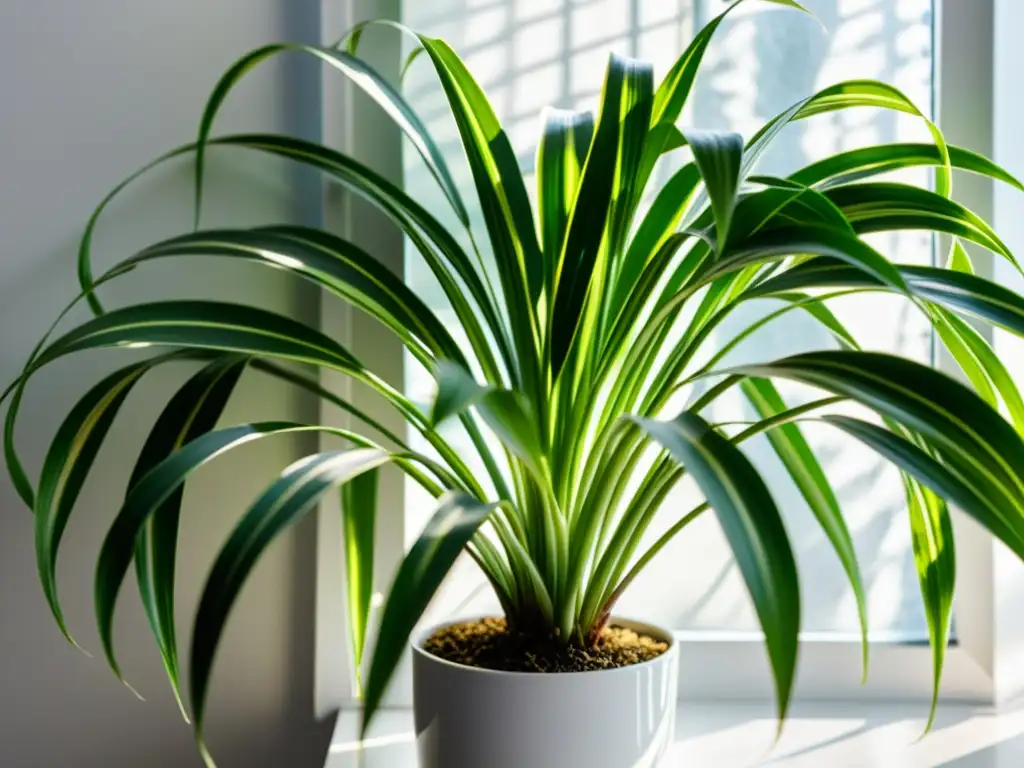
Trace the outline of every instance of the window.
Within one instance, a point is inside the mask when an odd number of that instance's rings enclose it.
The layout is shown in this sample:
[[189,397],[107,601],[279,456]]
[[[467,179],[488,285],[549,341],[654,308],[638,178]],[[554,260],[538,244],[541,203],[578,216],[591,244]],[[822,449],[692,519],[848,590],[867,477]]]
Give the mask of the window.
[[[738,131],[746,135],[797,100],[837,80],[870,77],[894,83],[926,112],[943,103],[959,105],[992,91],[992,74],[975,64],[978,51],[991,49],[993,0],[803,0],[827,30],[792,10],[749,0],[716,33],[683,124]],[[832,548],[765,443],[749,445],[748,455],[764,470],[785,515],[802,574],[804,640],[797,696],[928,697],[931,663],[900,485],[895,471],[851,441],[812,427],[805,433],[818,450],[853,531],[868,594],[873,646],[870,684],[860,688],[860,653],[855,605]],[[450,41],[485,88],[526,169],[531,169],[542,106],[596,109],[605,59],[609,50],[650,60],[663,74],[701,26],[728,6],[720,0],[440,0],[403,4],[402,21],[413,28]],[[770,680],[747,596],[713,517],[699,521],[656,559],[619,605],[623,614],[641,616],[677,630],[691,643],[682,663],[684,696],[769,696]],[[1001,552],[967,522],[957,519],[959,581],[955,645],[947,656],[945,690],[960,697],[987,700],[993,696],[995,626],[992,587]],[[925,125],[913,116],[860,110],[812,120],[789,129],[788,139],[764,159],[759,171],[781,175],[828,152],[888,141],[929,141]],[[934,352],[927,326],[885,297],[856,297],[833,308],[866,346],[929,360]],[[405,93],[440,142],[460,186],[472,188],[457,133],[429,64],[422,60],[408,74]],[[793,315],[768,327],[734,353],[747,359],[772,357],[828,344],[817,328]],[[469,561],[458,566],[426,621],[460,612],[477,613],[498,609]],[[949,113],[942,123],[951,141],[987,152],[991,105]],[[910,233],[876,239],[875,246],[905,262],[929,263],[937,251],[928,235]],[[443,318],[449,310],[439,288],[415,252],[405,251],[406,280]],[[428,202],[437,197],[433,181],[414,152],[403,157],[402,182],[413,197]],[[406,484],[402,530],[407,541],[417,534],[427,508],[415,487]],[[407,358],[403,373],[411,397],[426,402],[432,387],[430,377]],[[957,198],[986,215],[991,193],[967,182]],[[682,484],[667,504],[686,510],[692,489]],[[746,418],[738,397],[735,411],[715,413],[716,419]],[[797,403],[805,392],[779,383],[785,396]],[[393,692],[396,704],[408,700],[399,681]],[[774,307],[764,302],[746,311],[766,313]],[[431,209],[448,223],[447,208],[438,204]]]

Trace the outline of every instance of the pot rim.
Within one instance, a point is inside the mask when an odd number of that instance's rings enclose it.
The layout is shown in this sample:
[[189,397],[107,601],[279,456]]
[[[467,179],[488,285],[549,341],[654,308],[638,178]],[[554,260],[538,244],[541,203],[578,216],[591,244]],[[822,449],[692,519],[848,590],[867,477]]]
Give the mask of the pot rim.
[[657,625],[625,617],[613,616],[609,622],[659,638],[668,644],[667,650],[658,656],[636,664],[606,669],[549,673],[496,670],[466,665],[443,659],[426,651],[423,646],[427,638],[440,629],[458,624],[485,618],[484,616],[466,616],[432,625],[416,633],[410,644],[414,654],[429,662],[465,672],[512,678],[542,678],[546,679],[584,675],[605,675],[626,674],[644,669],[652,665],[669,660],[678,648],[678,643],[673,634]]

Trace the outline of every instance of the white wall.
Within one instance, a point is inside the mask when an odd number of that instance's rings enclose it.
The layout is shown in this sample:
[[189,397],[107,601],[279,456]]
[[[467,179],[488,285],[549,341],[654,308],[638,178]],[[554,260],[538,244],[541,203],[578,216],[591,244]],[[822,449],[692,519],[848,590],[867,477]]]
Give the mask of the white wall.
[[[317,37],[320,0],[5,0],[0,9],[0,379],[10,381],[57,311],[75,293],[74,256],[78,235],[93,206],[110,187],[150,157],[193,136],[205,96],[220,72],[241,52],[269,40]],[[0,481],[0,764],[7,766],[198,766],[189,728],[178,717],[132,583],[125,584],[117,624],[119,647],[128,677],[149,700],[139,703],[107,673],[100,658],[87,658],[64,642],[49,616],[35,574],[31,521],[4,473]],[[312,519],[274,546],[257,570],[231,619],[213,683],[209,733],[214,752],[224,766],[320,766],[330,731],[312,720],[314,531]],[[185,371],[159,372],[131,398],[70,524],[59,569],[61,591],[72,630],[87,649],[99,651],[92,616],[91,589],[96,550],[124,491],[128,472],[156,409]],[[312,445],[282,439],[242,450],[204,471],[187,493],[180,557],[179,610],[181,644],[187,650],[192,610],[214,553],[247,502],[275,472]],[[160,295],[210,295],[254,303],[315,322],[318,298],[308,287],[284,280],[279,273],[181,261],[138,272],[106,292],[109,305]],[[219,224],[306,219],[315,216],[316,193],[288,168],[247,156],[215,157],[206,222]],[[257,71],[229,102],[220,129],[316,132],[319,121],[317,69],[279,60]],[[97,259],[105,265],[158,237],[183,231],[189,226],[189,177],[187,165],[157,174],[114,208],[98,234]],[[44,371],[33,384],[17,436],[33,476],[60,418],[101,372],[125,360],[122,353],[78,356]],[[228,422],[270,417],[314,419],[315,405],[277,384],[248,376],[229,411]]]

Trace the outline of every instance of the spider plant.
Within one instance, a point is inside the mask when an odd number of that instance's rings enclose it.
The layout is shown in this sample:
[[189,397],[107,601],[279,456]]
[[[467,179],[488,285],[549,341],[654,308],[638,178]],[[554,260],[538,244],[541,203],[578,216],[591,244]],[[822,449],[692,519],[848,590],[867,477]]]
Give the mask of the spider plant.
[[[537,194],[528,192],[510,142],[473,76],[446,42],[404,30],[437,73],[459,132],[486,230],[477,232],[439,147],[399,90],[357,56],[362,25],[335,46],[268,45],[243,56],[219,80],[203,113],[197,141],[171,151],[117,187],[97,208],[81,241],[77,274],[92,318],[59,335],[51,328],[10,388],[3,450],[14,485],[34,514],[39,575],[54,617],[69,641],[54,576],[62,534],[109,427],[139,379],[168,363],[196,369],[169,401],[145,441],[98,557],[94,604],[105,657],[120,678],[112,628],[118,591],[134,565],[142,601],[175,696],[185,714],[174,620],[175,552],[184,483],[194,470],[242,443],[305,430],[337,436],[339,449],[307,456],[280,472],[242,516],[213,564],[194,620],[188,680],[195,735],[205,758],[204,715],[214,658],[230,609],[251,570],[273,539],[330,493],[342,494],[347,603],[356,661],[363,661],[370,604],[377,472],[391,462],[437,499],[436,511],[394,576],[363,684],[366,722],[372,717],[417,620],[458,555],[466,551],[485,574],[512,626],[569,644],[592,645],[634,576],[694,519],[713,511],[723,529],[763,629],[781,721],[791,698],[801,618],[797,566],[782,518],[764,480],[742,451],[745,440],[764,433],[820,524],[853,587],[868,655],[865,596],[851,535],[828,480],[800,425],[820,421],[864,443],[900,469],[938,685],[951,621],[955,563],[949,504],[955,504],[1024,558],[1024,400],[977,326],[978,321],[1024,335],[1024,298],[973,273],[964,241],[1017,264],[987,223],[950,197],[954,168],[1023,187],[987,158],[953,145],[897,88],[861,79],[834,84],[792,105],[750,138],[678,127],[704,53],[728,10],[701,30],[660,83],[645,62],[610,56],[597,113],[546,112],[536,161]],[[317,57],[364,91],[397,123],[438,183],[438,201],[455,212],[454,228],[356,158],[283,134],[212,135],[216,116],[234,86],[258,64],[288,50]],[[458,320],[458,335],[372,254],[330,231],[298,226],[203,230],[198,223],[206,155],[219,147],[239,147],[308,165],[383,211],[430,267]],[[438,381],[435,401],[422,409],[323,331],[261,308],[213,301],[169,300],[104,310],[96,294],[101,285],[153,261],[184,256],[244,260],[299,275],[384,324]],[[155,243],[94,277],[91,234],[107,203],[150,167],[181,156],[195,156],[197,227],[191,232]],[[34,486],[19,460],[14,439],[21,395],[35,372],[58,358],[87,349],[144,345],[166,350],[123,366],[89,389],[60,425]],[[919,116],[934,141],[878,145],[835,154],[782,178],[757,174],[758,160],[789,124],[826,113],[865,106]],[[832,299],[859,292],[895,293],[925,316],[963,373],[963,382],[906,358],[864,350],[828,308]],[[247,369],[292,383],[351,415],[352,429],[283,421],[217,425],[239,377]],[[738,343],[782,315],[802,312],[835,338],[834,348],[741,366],[721,362]],[[884,257],[862,235],[928,229],[952,242],[947,267],[907,266]],[[430,448],[420,451],[310,375],[316,368],[340,372],[371,388]],[[706,501],[691,510],[666,509],[675,522],[655,544],[641,548],[644,535],[673,486],[691,477]],[[706,410],[730,390],[743,392],[758,419],[738,425],[710,423]],[[723,321],[744,305],[771,300],[773,311],[723,340]],[[772,382],[781,378],[814,386],[823,397],[791,408]],[[884,179],[892,170],[933,167],[934,190]],[[476,455],[469,459],[438,426],[459,420]],[[686,159],[664,183],[651,184],[656,167],[668,152]],[[828,406],[858,403],[877,417],[835,415]]]

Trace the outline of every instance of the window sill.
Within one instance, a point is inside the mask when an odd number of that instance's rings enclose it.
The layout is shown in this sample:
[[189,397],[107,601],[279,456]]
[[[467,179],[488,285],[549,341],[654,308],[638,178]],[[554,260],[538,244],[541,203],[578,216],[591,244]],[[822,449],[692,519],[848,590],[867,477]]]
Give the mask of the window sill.
[[[944,768],[992,768],[1024,765],[1024,706],[1009,706],[996,713],[992,708],[952,704],[941,704],[932,733],[919,741],[927,711],[926,704],[803,702],[796,703],[779,743],[773,744],[775,725],[772,706],[764,703],[682,703],[677,720],[675,741],[661,764],[664,768],[679,766],[715,766],[719,768],[745,768],[769,764],[776,768],[819,768],[824,765],[872,768],[921,768],[937,766]],[[358,762],[358,713],[348,710],[339,715],[324,768],[417,768],[411,710],[392,709],[381,712],[364,746],[363,763]]]

